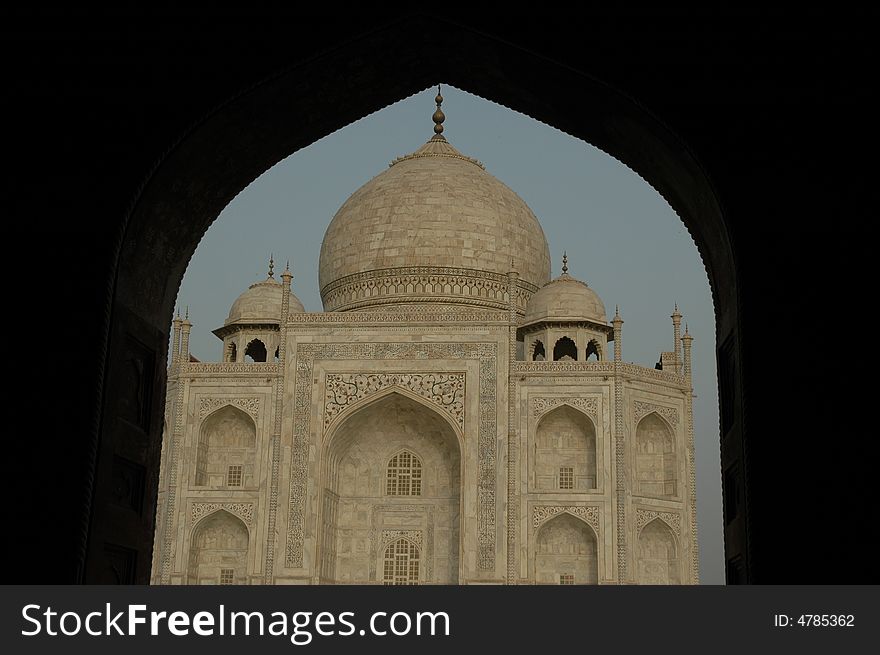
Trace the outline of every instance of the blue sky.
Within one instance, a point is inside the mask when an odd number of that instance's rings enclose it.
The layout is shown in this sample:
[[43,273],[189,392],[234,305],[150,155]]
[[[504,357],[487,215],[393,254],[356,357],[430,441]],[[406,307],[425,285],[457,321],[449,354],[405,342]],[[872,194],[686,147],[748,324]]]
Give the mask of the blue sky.
[[[480,160],[489,172],[521,196],[540,220],[550,247],[554,277],[560,273],[562,252],[567,249],[570,274],[587,282],[603,299],[610,318],[618,304],[623,320],[623,359],[652,368],[662,350],[672,350],[671,312],[676,301],[693,336],[695,435],[701,583],[724,584],[720,478],[720,457],[713,307],[707,276],[697,248],[676,213],[650,185],[619,161],[586,143],[528,117],[455,88],[443,86],[444,135],[462,153]],[[286,158],[249,185],[224,210],[200,242],[183,279],[177,304],[188,307],[193,326],[190,351],[202,361],[220,361],[222,347],[210,330],[222,325],[233,301],[249,285],[266,277],[269,253],[275,254],[277,272],[289,258],[294,276],[293,289],[308,311],[322,311],[318,285],[318,258],[324,231],[338,208],[360,186],[385,169],[394,158],[414,151],[432,135],[435,91],[433,87],[357,121]]]

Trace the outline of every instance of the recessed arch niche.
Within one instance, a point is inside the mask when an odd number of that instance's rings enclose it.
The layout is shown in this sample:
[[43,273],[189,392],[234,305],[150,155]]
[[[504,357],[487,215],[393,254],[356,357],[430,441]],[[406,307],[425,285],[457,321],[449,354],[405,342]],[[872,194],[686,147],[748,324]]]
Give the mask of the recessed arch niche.
[[[322,495],[319,534],[320,579],[325,583],[383,583],[386,548],[379,543],[383,535],[393,535],[401,531],[420,536],[419,561],[421,583],[457,584],[459,580],[461,465],[459,438],[449,421],[427,404],[395,390],[351,411],[336,424],[322,451]],[[391,495],[387,493],[388,465],[403,453],[408,453],[420,462],[419,494]]]
[[189,552],[187,584],[246,584],[248,579],[247,558],[249,543],[249,534],[246,526],[239,518],[223,510],[219,510],[200,521],[193,531]]
[[588,524],[568,513],[564,512],[540,525],[535,540],[534,572],[536,584],[561,584],[561,576],[570,576],[568,584],[598,584],[598,551],[596,534]]
[[210,414],[200,426],[196,457],[195,486],[227,486],[229,467],[241,467],[240,487],[252,486],[255,475],[256,427],[252,418],[245,412],[231,405],[226,405]]
[[637,548],[638,564],[638,584],[659,585],[681,584],[681,572],[679,550],[676,538],[669,526],[658,517],[644,526],[639,535]]
[[638,494],[643,496],[664,497],[675,497],[677,493],[675,436],[668,423],[653,411],[638,422],[636,433],[636,470]]
[[[596,429],[591,419],[582,412],[568,405],[564,404],[540,416],[535,433],[534,464],[534,485],[538,491],[568,489],[575,491],[588,491],[597,488],[597,466]],[[560,469],[571,469],[572,481],[571,486],[567,486],[560,482]]]

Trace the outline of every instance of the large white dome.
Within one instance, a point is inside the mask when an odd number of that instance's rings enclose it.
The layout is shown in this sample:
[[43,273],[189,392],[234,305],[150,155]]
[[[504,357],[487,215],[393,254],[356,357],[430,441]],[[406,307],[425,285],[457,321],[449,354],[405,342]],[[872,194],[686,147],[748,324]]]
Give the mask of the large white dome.
[[435,303],[499,309],[507,307],[507,275],[512,265],[519,275],[518,305],[523,312],[526,298],[550,279],[549,249],[540,223],[524,201],[513,191],[486,171],[481,163],[458,152],[438,133],[416,152],[393,161],[389,168],[358,189],[339,209],[325,233],[320,256],[319,280],[325,311],[340,311],[371,308],[382,305]]

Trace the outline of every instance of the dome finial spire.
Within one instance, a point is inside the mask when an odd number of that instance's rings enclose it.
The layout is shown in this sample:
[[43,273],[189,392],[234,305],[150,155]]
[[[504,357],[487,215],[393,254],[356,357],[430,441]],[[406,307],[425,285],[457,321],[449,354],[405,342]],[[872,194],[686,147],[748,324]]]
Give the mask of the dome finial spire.
[[270,253],[268,276],[270,278],[274,278],[274,261],[273,254]]
[[435,136],[432,138],[445,141],[445,137],[442,136],[443,128],[443,123],[445,120],[445,115],[441,108],[443,98],[440,91],[440,85],[438,85],[438,91],[435,100],[437,107],[432,117],[433,122],[435,123],[434,128]]
[[565,250],[563,254],[563,258],[562,273],[567,275],[568,271],[568,262],[567,253]]

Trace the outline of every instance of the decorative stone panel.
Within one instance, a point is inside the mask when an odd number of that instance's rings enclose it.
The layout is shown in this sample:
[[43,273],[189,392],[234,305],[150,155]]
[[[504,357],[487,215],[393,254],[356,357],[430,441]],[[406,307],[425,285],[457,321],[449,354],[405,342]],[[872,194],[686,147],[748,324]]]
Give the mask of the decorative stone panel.
[[199,417],[201,421],[208,415],[220,408],[227,405],[232,405],[244,411],[252,416],[256,420],[258,419],[260,404],[260,400],[258,397],[240,398],[218,398],[214,397],[208,398],[204,397],[199,399]]
[[205,362],[197,363],[180,363],[180,374],[182,378],[187,374],[244,374],[267,375],[279,375],[279,369],[278,364],[274,363],[224,362],[217,363]]
[[249,526],[253,525],[254,511],[254,503],[247,502],[227,503],[205,502],[197,502],[192,504],[191,508],[190,521],[191,526],[195,525],[199,520],[212,513],[218,510],[225,510],[241,519]]
[[[335,312],[388,304],[399,300],[408,303],[461,303],[498,310],[505,309],[509,303],[509,288],[506,274],[500,274],[482,270],[446,267],[405,267],[401,268],[377,269],[345,276],[325,286],[321,292],[325,312]],[[523,313],[531,295],[537,290],[537,286],[520,279],[515,298],[518,312]]]
[[652,510],[647,510],[639,508],[637,511],[637,532],[641,532],[644,527],[654,519],[659,518],[669,526],[677,536],[680,536],[681,530],[681,518],[679,514],[671,512],[664,512]]
[[598,535],[600,523],[598,506],[545,505],[540,505],[533,508],[533,527],[537,528],[550,519],[562,513],[568,513],[579,518],[592,527]]
[[567,396],[563,397],[536,397],[532,399],[532,411],[535,418],[539,417],[555,407],[565,404],[573,407],[582,411],[592,418],[595,424],[598,419],[598,403],[596,397],[586,397]]
[[670,407],[639,401],[634,401],[633,418],[636,424],[645,416],[653,412],[655,412],[661,416],[674,427],[677,427],[679,418],[677,409]]
[[532,373],[571,372],[594,373],[600,373],[608,375],[613,375],[615,371],[614,362],[596,362],[592,361],[584,362],[540,361],[531,361],[527,362],[517,361],[512,363],[512,372],[525,374]]
[[379,391],[392,387],[405,389],[429,401],[453,419],[460,429],[464,427],[465,374],[461,373],[428,374],[416,373],[359,374],[352,373],[328,374],[326,378],[323,424],[325,432],[333,421],[351,407]]
[[422,530],[383,530],[381,534],[380,545],[380,549],[382,549],[390,542],[403,538],[410,540],[420,547],[423,545]]
[[474,322],[482,325],[496,323],[509,324],[509,314],[505,312],[483,310],[464,307],[447,306],[425,309],[421,309],[407,304],[397,306],[391,305],[368,311],[311,313],[291,314],[288,319],[289,324],[328,325],[341,325],[349,328],[353,325],[384,325],[388,324],[409,326],[413,324],[430,323],[447,324],[451,322]]

